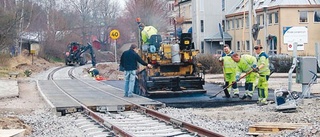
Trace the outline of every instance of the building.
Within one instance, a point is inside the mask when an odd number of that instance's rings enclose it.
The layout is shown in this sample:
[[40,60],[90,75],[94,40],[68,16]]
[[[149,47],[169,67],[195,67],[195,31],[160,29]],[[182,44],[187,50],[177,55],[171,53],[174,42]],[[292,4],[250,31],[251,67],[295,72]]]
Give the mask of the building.
[[192,26],[192,9],[191,0],[180,0],[175,6],[178,8],[175,8],[175,12],[177,15],[177,27],[179,30],[180,28],[182,33],[188,33],[190,30]]
[[168,2],[167,3],[170,14],[169,19],[169,25],[168,30],[169,34],[167,34],[172,36],[170,37],[174,39],[177,37],[178,39],[181,35],[181,33],[188,33],[188,32],[192,26],[191,0],[168,0]]
[[225,15],[229,9],[229,7],[233,7],[238,0],[214,0],[216,1],[210,0],[192,0],[192,25],[193,31],[192,33],[195,46],[198,49],[200,49],[201,53],[217,54],[221,54],[223,47],[223,42],[230,45],[233,39],[230,34],[224,31],[224,25]]
[[291,55],[293,47],[292,48],[293,43],[297,43],[298,55],[315,55],[315,43],[320,42],[320,0],[253,0],[253,11],[257,14],[253,18],[252,23],[260,26],[261,28],[258,34],[256,41],[253,41],[254,45],[250,45],[249,23],[248,14],[249,4],[248,0],[242,0],[227,13],[226,18],[226,30],[232,37],[231,46],[235,52],[250,53],[250,49],[256,44],[262,44],[266,52],[270,54],[287,54]]

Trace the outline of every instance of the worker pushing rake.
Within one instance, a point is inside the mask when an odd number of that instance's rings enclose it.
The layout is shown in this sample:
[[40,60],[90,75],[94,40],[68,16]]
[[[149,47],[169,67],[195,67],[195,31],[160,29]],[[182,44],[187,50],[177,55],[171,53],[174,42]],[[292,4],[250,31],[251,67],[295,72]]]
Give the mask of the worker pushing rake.
[[238,82],[242,79],[244,78],[252,72],[254,71],[252,70],[246,73],[246,74],[242,76],[238,79],[232,83],[225,87],[221,90],[219,91],[215,94],[211,96],[210,97],[210,98],[214,98],[215,97],[222,92],[227,90],[229,87]]
[[[216,96],[223,91],[225,91],[226,96],[230,96],[229,93],[228,88],[237,82],[244,78],[246,78],[245,87],[245,93],[243,97],[241,97],[241,99],[246,100],[251,100],[252,98],[253,93],[256,81],[257,75],[256,73],[250,73],[253,72],[258,72],[259,70],[256,64],[257,64],[257,61],[255,57],[250,55],[240,55],[236,53],[234,53],[231,57],[234,62],[236,63],[236,68],[235,66],[236,72],[236,81],[235,81],[228,85],[225,85],[224,89],[221,91],[220,91],[215,95],[210,97],[212,98]],[[242,72],[247,73],[241,77],[240,76],[241,73],[244,73]]]

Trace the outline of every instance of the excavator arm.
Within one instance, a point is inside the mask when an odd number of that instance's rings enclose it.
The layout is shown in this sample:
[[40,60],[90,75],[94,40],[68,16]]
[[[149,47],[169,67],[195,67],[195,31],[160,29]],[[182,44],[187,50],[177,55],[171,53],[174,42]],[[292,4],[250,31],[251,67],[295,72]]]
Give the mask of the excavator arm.
[[82,53],[80,54],[82,54],[88,50],[89,50],[91,58],[93,68],[94,67],[96,66],[96,61],[94,51],[91,44],[89,43],[87,43],[87,46],[83,46],[83,47],[80,52]]

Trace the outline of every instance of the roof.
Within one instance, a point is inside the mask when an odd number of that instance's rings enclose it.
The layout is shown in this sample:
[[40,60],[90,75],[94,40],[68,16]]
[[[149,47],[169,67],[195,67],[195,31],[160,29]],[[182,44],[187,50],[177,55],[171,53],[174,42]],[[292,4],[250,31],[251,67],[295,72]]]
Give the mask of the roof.
[[[205,41],[223,41],[221,35],[219,31],[218,33],[217,33],[211,37],[204,38]],[[232,40],[232,36],[226,32],[223,33],[225,41],[231,41]]]
[[[297,5],[316,5],[320,4],[320,0],[253,0],[253,9],[261,9],[264,7],[280,6]],[[243,0],[238,3],[238,4],[231,8],[231,10],[226,14],[231,14],[246,11],[248,11],[249,7],[249,3],[248,0]]]
[[31,42],[39,42],[41,37],[40,33],[34,32],[21,32],[20,34],[20,38],[23,40]]

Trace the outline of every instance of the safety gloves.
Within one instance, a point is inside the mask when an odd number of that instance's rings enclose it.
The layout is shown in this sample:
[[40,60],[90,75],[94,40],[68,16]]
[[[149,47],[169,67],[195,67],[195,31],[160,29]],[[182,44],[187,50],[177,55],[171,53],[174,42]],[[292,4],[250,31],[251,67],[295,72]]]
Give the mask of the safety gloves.
[[240,79],[240,74],[237,74],[236,77],[236,78],[237,83]]
[[255,64],[253,65],[252,66],[253,72],[258,72],[259,70],[259,66],[258,68],[256,64]]

